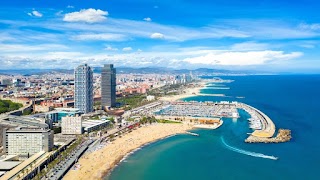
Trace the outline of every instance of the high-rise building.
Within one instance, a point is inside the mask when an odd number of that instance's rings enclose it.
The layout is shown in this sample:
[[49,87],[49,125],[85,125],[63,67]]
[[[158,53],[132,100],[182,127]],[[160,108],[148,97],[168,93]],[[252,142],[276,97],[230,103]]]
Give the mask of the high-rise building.
[[103,68],[102,67],[101,80],[101,98],[102,106],[103,108],[108,107],[114,107],[116,104],[116,70],[113,66],[113,64],[105,64]]
[[12,80],[11,79],[7,79],[3,78],[2,80],[1,78],[1,85],[7,85],[7,86],[12,84]]
[[76,68],[75,71],[75,92],[74,96],[75,104],[75,108],[78,108],[80,112],[84,113],[88,113],[93,111],[93,71],[91,67],[86,64],[85,65],[81,65]]
[[41,151],[45,151],[48,152],[52,150],[54,142],[53,141],[54,132],[52,130],[48,129],[44,129],[38,128],[39,129],[21,128],[15,128],[17,129],[12,129],[4,130],[3,133],[3,142],[4,152],[9,155],[31,156]]

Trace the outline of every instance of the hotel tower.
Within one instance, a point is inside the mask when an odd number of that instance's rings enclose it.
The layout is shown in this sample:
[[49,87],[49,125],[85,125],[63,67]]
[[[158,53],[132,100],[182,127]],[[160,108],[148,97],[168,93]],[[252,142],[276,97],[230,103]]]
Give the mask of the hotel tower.
[[88,113],[93,111],[93,71],[91,67],[86,64],[78,66],[75,70],[75,92],[74,96],[75,104],[75,108],[77,108],[83,113]]
[[102,67],[101,78],[101,98],[102,106],[103,108],[110,107],[114,107],[116,104],[116,70],[113,66],[113,64],[105,64],[103,68]]

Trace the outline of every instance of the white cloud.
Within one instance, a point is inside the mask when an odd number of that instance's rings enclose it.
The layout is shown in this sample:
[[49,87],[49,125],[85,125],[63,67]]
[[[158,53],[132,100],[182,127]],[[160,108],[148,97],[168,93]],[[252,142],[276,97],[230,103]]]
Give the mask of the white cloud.
[[118,48],[114,48],[110,46],[108,46],[104,49],[110,51],[118,51]]
[[282,60],[287,60],[297,58],[303,55],[303,53],[299,52],[284,53],[283,51],[273,51],[270,50],[266,51],[259,51],[237,52],[227,52],[212,52],[202,56],[195,57],[189,58],[185,58],[184,61],[192,64],[213,65],[218,65],[231,66],[235,65],[240,66],[257,65],[261,65],[266,63],[269,62],[274,62]]
[[56,51],[54,52],[49,52],[43,56],[41,57],[45,60],[47,60],[56,59],[54,60],[61,59],[69,59],[78,58],[80,56],[84,56],[84,54],[79,52],[68,52],[60,51]]
[[130,47],[125,47],[121,50],[126,51],[131,51],[134,50]]
[[309,48],[310,49],[315,48],[315,45],[311,44],[301,44],[298,46],[305,48]]
[[142,50],[140,49],[138,49],[137,52],[142,52]]
[[[224,20],[216,22],[218,24],[222,24],[229,29],[236,29],[241,32],[245,32],[251,37],[270,40],[271,39],[291,39],[310,38],[320,36],[320,33],[311,30],[309,25],[305,25],[301,24],[297,26],[297,24],[284,21],[259,19],[255,20],[233,19],[229,20]],[[313,28],[318,27],[315,24]]]
[[301,23],[300,25],[299,23],[299,28],[307,30],[320,30],[320,24],[316,23],[312,24]]
[[26,14],[30,15],[29,16],[41,17],[44,15],[38,11],[34,10],[31,12]]
[[154,33],[149,36],[153,39],[164,39],[164,35],[160,33]]
[[67,8],[72,9],[75,7],[71,5],[68,5]]
[[102,22],[106,20],[107,18],[108,13],[109,12],[98,9],[97,10],[95,9],[89,8],[91,9],[83,9],[78,12],[74,12],[66,14],[65,15],[63,19],[64,21],[69,22],[82,22],[93,23]]
[[[30,22],[26,23],[26,25],[38,26],[42,27],[44,24],[48,28],[56,30],[71,32],[75,31],[76,32],[83,31],[81,32],[112,33],[119,33],[127,35],[129,37],[146,38],[150,38],[150,36],[156,32],[160,32],[164,34],[166,40],[173,41],[184,41],[201,39],[218,38],[224,38],[228,37],[237,38],[246,38],[250,37],[249,33],[242,31],[234,29],[230,29],[222,27],[205,27],[194,28],[178,26],[168,25],[164,25],[156,23],[152,23],[144,21],[139,21],[123,19],[118,19],[108,18],[107,22],[97,24],[75,23],[46,23],[38,24],[36,23],[30,24]],[[22,24],[15,23],[18,26]]]
[[62,16],[63,11],[61,11],[63,10],[59,11],[56,13],[54,14],[57,16]]
[[15,41],[15,38],[14,38],[9,35],[5,33],[0,33],[0,43],[3,42],[8,41],[12,41],[10,42]]
[[253,41],[247,41],[249,42],[237,43],[231,46],[231,49],[237,51],[247,51],[260,50],[264,50],[269,48],[269,45],[265,43],[257,43]]
[[[28,68],[34,67],[45,68],[51,67],[56,68],[72,68],[82,63],[88,63],[93,66],[99,66],[104,63],[112,63],[118,66],[136,67],[143,66],[152,66],[180,68],[217,67],[220,68],[226,68],[230,67],[237,68],[247,68],[252,65],[261,69],[265,67],[280,67],[284,64],[288,64],[296,61],[290,59],[298,58],[303,55],[301,52],[293,52],[285,53],[282,51],[254,51],[242,52],[227,50],[215,50],[211,49],[201,50],[197,48],[186,50],[180,50],[172,49],[168,51],[146,51],[133,53],[131,47],[127,47],[123,50],[131,50],[123,53],[107,53],[103,52],[99,53],[94,53],[89,50],[86,52],[81,50],[77,52],[63,51],[51,51],[49,50],[36,53],[26,51],[17,53],[15,52],[8,54],[8,52],[1,52],[0,61],[2,64],[2,68],[13,68],[19,65]],[[110,48],[106,47],[106,49],[115,49],[110,46]],[[286,66],[282,66],[282,68],[286,68]]]
[[50,51],[54,50],[67,49],[68,47],[64,45],[58,44],[43,44],[33,45],[15,44],[8,44],[0,43],[0,53],[3,52],[22,52],[39,51]]
[[122,41],[127,40],[127,37],[125,35],[119,34],[106,33],[103,33],[99,34],[83,34],[72,36],[71,39],[74,40],[84,41],[88,40],[105,41]]
[[149,17],[147,17],[143,19],[144,21],[151,22],[153,20]]

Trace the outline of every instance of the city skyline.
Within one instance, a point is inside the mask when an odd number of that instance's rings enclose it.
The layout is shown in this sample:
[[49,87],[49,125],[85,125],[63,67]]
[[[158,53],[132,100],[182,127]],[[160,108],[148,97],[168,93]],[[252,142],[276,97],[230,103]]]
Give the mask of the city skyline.
[[320,26],[317,11],[319,5],[316,1],[310,0],[302,6],[297,2],[285,1],[281,2],[273,1],[268,2],[232,1],[227,3],[222,1],[204,1],[200,4],[193,0],[185,1],[152,1],[140,0],[136,1],[120,0],[80,2],[72,0],[55,4],[46,0],[41,2],[33,0],[26,2],[19,0],[15,0],[8,2],[1,2],[0,21],[0,54],[1,69],[28,68],[50,69],[75,67],[80,64],[88,63],[93,67],[108,63],[120,67],[168,67],[176,69],[186,68],[191,69],[204,67],[239,70],[267,70],[271,72],[310,72],[319,73],[320,66],[319,49]]

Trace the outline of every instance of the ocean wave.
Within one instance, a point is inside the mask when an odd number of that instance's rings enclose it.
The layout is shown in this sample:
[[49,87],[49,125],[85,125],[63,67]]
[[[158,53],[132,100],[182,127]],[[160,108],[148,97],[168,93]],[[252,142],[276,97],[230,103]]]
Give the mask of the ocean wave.
[[221,140],[222,142],[228,149],[233,151],[236,152],[250,156],[262,158],[274,160],[277,160],[278,158],[278,157],[267,155],[260,153],[259,153],[248,151],[234,147],[233,147],[229,145],[224,141],[223,137],[221,137]]

